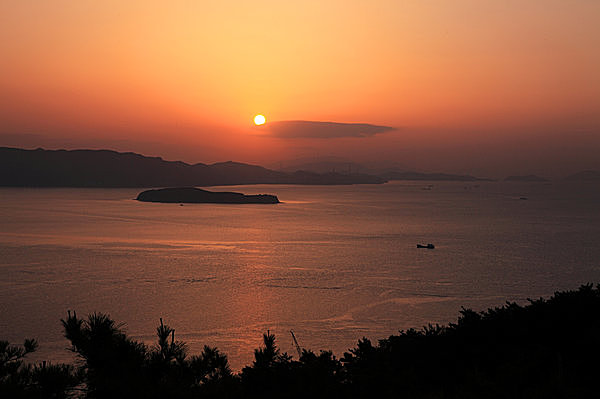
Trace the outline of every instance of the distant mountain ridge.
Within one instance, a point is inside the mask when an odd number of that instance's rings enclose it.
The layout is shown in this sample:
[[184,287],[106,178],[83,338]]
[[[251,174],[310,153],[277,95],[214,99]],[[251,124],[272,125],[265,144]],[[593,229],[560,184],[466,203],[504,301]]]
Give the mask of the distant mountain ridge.
[[180,186],[205,186],[255,184],[303,184],[326,185],[349,184],[380,184],[386,182],[383,178],[362,174],[345,175],[336,173],[321,174],[308,172],[287,173],[270,170],[263,167],[235,162],[223,162],[210,165],[199,163],[191,165],[180,161],[166,161],[159,157],[149,157],[131,152],[121,153],[110,150],[50,150],[40,149],[32,150],[4,147],[0,147],[0,186],[33,187],[157,187]]
[[[0,147],[0,186],[29,187],[169,187],[262,184],[339,185],[358,184],[380,184],[390,180],[437,181],[487,181],[492,180],[468,175],[403,171],[394,168],[376,171],[364,168],[362,173],[356,173],[363,167],[358,164],[348,163],[338,172],[319,172],[302,170],[290,171],[276,171],[259,166],[230,161],[211,164],[198,163],[190,164],[179,161],[167,161],[159,157],[150,157],[131,152],[118,152],[110,150],[46,150],[40,148],[33,150],[5,147]],[[573,181],[600,181],[600,171],[587,170],[567,176],[564,180]],[[536,181],[543,178],[532,175],[525,176],[510,176],[505,180]],[[330,164],[318,166],[330,168]]]

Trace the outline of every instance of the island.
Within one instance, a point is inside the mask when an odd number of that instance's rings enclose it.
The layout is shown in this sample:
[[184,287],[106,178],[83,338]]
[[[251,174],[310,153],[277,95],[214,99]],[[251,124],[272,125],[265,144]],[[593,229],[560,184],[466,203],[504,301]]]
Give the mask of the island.
[[233,192],[217,192],[209,191],[193,187],[180,187],[174,188],[153,189],[141,192],[137,197],[136,200],[144,202],[175,203],[205,203],[228,204],[275,204],[280,202],[276,196],[268,194],[249,195]]

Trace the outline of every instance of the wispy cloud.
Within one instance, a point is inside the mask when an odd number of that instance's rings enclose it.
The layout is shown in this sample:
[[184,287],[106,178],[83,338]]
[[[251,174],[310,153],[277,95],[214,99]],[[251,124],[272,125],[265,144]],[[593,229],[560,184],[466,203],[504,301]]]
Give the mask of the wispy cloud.
[[311,121],[294,120],[292,121],[277,121],[269,122],[261,128],[267,130],[272,136],[283,138],[321,138],[325,139],[347,137],[366,137],[394,130],[396,128],[363,123],[341,123],[333,122]]

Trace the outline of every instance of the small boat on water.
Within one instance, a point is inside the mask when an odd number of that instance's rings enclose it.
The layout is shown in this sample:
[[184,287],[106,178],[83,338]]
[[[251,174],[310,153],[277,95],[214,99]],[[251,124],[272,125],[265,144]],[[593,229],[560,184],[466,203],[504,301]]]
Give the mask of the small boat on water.
[[424,245],[426,244],[417,244],[417,248],[433,249],[435,248],[434,244],[428,243],[429,244]]

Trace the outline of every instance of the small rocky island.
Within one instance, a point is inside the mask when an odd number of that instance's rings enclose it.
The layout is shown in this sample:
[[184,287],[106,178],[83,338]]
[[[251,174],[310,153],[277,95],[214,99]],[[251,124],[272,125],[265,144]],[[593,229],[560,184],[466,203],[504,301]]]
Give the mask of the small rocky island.
[[268,194],[248,195],[234,192],[214,192],[192,187],[175,188],[153,189],[142,192],[137,196],[136,200],[144,202],[175,203],[206,203],[229,204],[275,204],[280,202],[276,196]]

